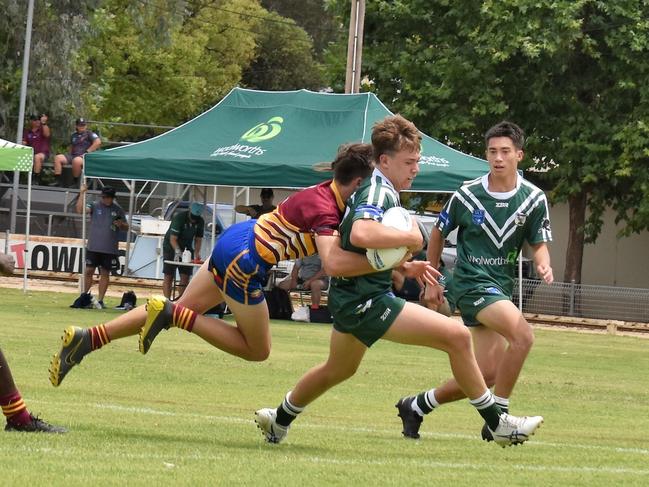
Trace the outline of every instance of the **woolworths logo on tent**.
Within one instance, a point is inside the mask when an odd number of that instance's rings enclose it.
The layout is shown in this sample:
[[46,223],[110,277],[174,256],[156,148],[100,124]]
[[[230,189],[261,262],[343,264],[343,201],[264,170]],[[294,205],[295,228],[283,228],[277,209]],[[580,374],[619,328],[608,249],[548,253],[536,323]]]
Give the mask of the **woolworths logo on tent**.
[[[254,144],[274,138],[282,131],[283,117],[276,116],[271,118],[267,122],[258,124],[246,132],[240,137],[240,141]],[[248,159],[254,156],[261,156],[267,151],[256,145],[249,145],[237,143],[232,145],[216,148],[209,157],[234,157],[242,159]]]
[[439,167],[450,167],[450,162],[446,159],[441,157],[435,156],[428,156],[424,155],[420,157],[419,164],[422,165],[431,165]]
[[282,129],[283,118],[278,116],[270,119],[265,123],[261,123],[252,128],[241,136],[241,140],[248,142],[255,143],[271,139],[278,135]]

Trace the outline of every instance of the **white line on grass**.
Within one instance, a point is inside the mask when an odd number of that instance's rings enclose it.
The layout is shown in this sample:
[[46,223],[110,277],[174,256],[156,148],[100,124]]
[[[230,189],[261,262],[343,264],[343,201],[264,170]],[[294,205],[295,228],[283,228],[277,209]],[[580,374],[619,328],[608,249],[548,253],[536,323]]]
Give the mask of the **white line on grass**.
[[[223,423],[248,424],[253,423],[252,414],[250,420],[239,417],[206,415],[195,413],[181,413],[159,410],[146,407],[138,407],[104,403],[87,403],[86,406],[116,411],[174,417],[185,417],[203,420],[209,420]],[[608,446],[550,442],[535,439],[525,445],[559,448],[568,448],[588,450],[606,451],[644,455],[649,455],[649,449]],[[384,430],[371,428],[340,426],[309,423],[301,423],[300,428],[326,429],[340,431],[350,431],[364,433],[387,434],[394,434],[395,430]],[[455,433],[420,432],[422,436],[443,439],[449,439],[476,440],[477,436]],[[56,402],[59,406],[64,405],[78,407],[80,403],[64,403]],[[33,399],[29,399],[28,403],[37,402],[48,404],[52,402]]]
[[[400,467],[409,466],[419,468],[429,468],[455,470],[489,470],[493,468],[493,463],[464,463],[406,459],[400,458],[394,461],[386,460],[363,460],[328,458],[320,456],[301,455],[297,457],[274,457],[273,463],[287,463],[295,466],[296,462],[350,466],[359,466]],[[586,474],[603,474],[649,476],[649,470],[626,468],[602,467],[566,467],[547,465],[506,464],[497,466],[500,471],[506,470],[557,473]],[[135,453],[123,451],[110,451],[110,457],[131,460],[157,460],[167,467],[171,465],[176,466],[188,461],[213,462],[228,460],[228,455],[224,454],[208,455],[196,452],[187,455],[168,453]],[[88,458],[94,456],[106,456],[106,450],[91,452],[86,449],[72,448],[59,445],[55,448],[47,447],[33,447],[29,445],[24,445],[17,447],[13,445],[1,445],[0,452],[39,454],[69,458]],[[281,448],[282,446],[268,445],[269,449]]]

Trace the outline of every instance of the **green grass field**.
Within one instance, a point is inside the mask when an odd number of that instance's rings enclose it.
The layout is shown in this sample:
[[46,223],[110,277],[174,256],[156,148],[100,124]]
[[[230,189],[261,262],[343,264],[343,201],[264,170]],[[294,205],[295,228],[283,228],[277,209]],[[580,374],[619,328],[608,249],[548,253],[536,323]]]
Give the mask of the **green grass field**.
[[432,387],[450,375],[444,353],[382,342],[372,348],[356,376],[313,403],[295,423],[282,445],[266,445],[252,420],[255,408],[277,405],[304,371],[327,357],[329,330],[328,326],[278,322],[273,324],[273,352],[265,363],[248,363],[225,354],[189,334],[174,329],[162,334],[146,357],[137,352],[137,337],[120,340],[87,357],[57,389],[49,385],[47,370],[50,356],[56,351],[63,328],[70,324],[87,326],[110,320],[119,310],[69,310],[73,295],[0,289],[1,344],[29,408],[49,421],[70,427],[67,435],[0,434],[0,484],[4,486],[47,485],[397,485],[649,485],[648,341],[644,339],[541,330],[512,401],[513,414],[543,414],[545,423],[534,438],[523,446],[502,449],[478,439],[482,420],[466,401],[445,406],[424,419],[421,441],[403,440],[394,404],[400,396]]

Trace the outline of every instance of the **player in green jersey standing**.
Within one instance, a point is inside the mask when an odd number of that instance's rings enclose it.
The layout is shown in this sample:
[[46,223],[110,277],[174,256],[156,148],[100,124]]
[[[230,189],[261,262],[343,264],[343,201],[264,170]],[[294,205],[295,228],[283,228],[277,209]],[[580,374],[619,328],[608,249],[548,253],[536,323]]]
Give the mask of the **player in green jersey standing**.
[[[333,278],[329,295],[329,307],[334,318],[328,359],[305,374],[277,408],[264,408],[256,411],[256,421],[268,442],[279,443],[286,436],[290,424],[305,407],[329,389],[353,376],[370,346],[381,338],[404,344],[426,346],[446,352],[460,388],[488,425],[490,432],[499,445],[504,446],[524,442],[544,420],[540,416],[519,418],[502,413],[484,381],[473,353],[470,333],[460,323],[421,306],[396,297],[391,290],[391,268],[382,271],[351,278]],[[419,169],[421,135],[413,124],[400,116],[391,116],[376,124],[371,132],[375,169],[370,178],[366,179],[348,201],[346,212],[340,226],[342,249],[363,254],[370,247],[392,248],[406,245],[414,251],[422,245],[422,236],[415,222],[411,231],[402,231],[380,224],[384,211],[400,205],[399,191],[409,189]],[[401,268],[408,274],[413,274],[414,268],[429,273],[432,267],[425,261],[405,262]],[[429,274],[425,281],[435,283]]]
[[[538,274],[548,285],[554,281],[547,244],[552,239],[547,201],[544,192],[518,175],[517,167],[523,156],[524,134],[520,127],[510,122],[501,122],[488,130],[485,136],[486,154],[490,169],[487,175],[465,184],[448,201],[431,233],[427,256],[430,262],[439,262],[445,239],[452,230],[458,227],[457,261],[450,290],[465,323],[472,331],[475,355],[487,385],[494,386],[494,398],[503,411],[509,412],[509,399],[534,340],[532,328],[512,301],[512,295],[517,258],[525,240],[530,245]],[[404,436],[417,437],[423,416],[442,404],[464,398],[465,394],[456,380],[451,379],[439,387],[410,397],[402,398],[397,405],[404,427]],[[427,299],[441,302],[443,289],[431,284],[426,290]],[[483,439],[490,441],[494,438],[486,426],[482,430]]]

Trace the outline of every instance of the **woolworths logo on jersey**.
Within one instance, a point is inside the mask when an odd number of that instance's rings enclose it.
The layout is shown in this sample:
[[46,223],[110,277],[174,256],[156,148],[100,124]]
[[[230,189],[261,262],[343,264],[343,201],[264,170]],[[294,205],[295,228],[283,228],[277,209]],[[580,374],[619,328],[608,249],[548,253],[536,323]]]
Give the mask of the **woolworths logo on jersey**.
[[[269,140],[279,135],[282,129],[283,117],[276,116],[271,118],[266,122],[258,124],[247,131],[240,137],[240,141],[254,144]],[[255,145],[249,145],[237,143],[232,145],[218,148],[214,150],[210,157],[230,156],[244,159],[248,159],[254,156],[262,156],[267,150]]]
[[497,266],[510,265],[516,262],[518,253],[515,251],[510,251],[506,257],[492,257],[478,256],[468,255],[468,261],[473,264],[487,266]]

